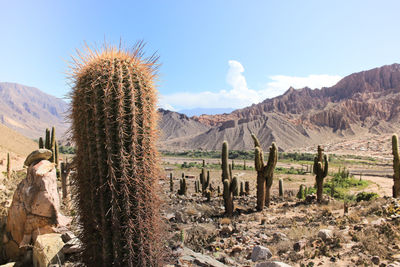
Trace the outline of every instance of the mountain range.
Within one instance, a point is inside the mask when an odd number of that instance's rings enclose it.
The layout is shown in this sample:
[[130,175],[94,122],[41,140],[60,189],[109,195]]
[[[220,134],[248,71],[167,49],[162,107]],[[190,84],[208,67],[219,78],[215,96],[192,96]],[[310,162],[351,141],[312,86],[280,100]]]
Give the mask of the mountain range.
[[[251,137],[253,131],[258,137],[265,150],[272,142],[276,142],[282,151],[318,144],[331,143],[347,137],[352,138],[369,134],[376,135],[395,132],[400,126],[400,64],[392,64],[346,76],[334,86],[318,89],[303,88],[299,89],[290,88],[282,95],[245,108],[236,110],[228,114],[194,116],[190,118],[170,111],[161,110],[162,121],[168,121],[168,132],[162,136],[161,148],[169,150],[195,149],[218,150],[224,140],[228,141],[232,150],[252,149],[253,145]],[[179,129],[180,134],[176,135],[170,132],[170,128]],[[160,127],[165,133],[164,126],[163,122]]]
[[[160,134],[159,147],[163,150],[186,150],[190,149],[219,150],[223,141],[228,140],[231,149],[240,150],[246,150],[254,148],[250,134],[255,132],[265,150],[273,142],[277,143],[281,151],[285,151],[317,144],[326,144],[349,138],[353,138],[392,133],[400,128],[400,64],[392,64],[373,69],[352,74],[343,78],[335,86],[318,89],[303,88],[299,89],[290,88],[282,95],[242,109],[238,109],[228,113],[213,115],[189,116],[168,110],[160,109]],[[61,139],[69,126],[65,118],[68,105],[65,101],[46,94],[35,88],[12,83],[0,83],[0,122],[5,125],[31,138],[37,138],[43,135],[45,128],[56,126],[58,135]]]
[[45,129],[54,126],[56,127],[56,135],[60,140],[68,128],[65,117],[69,105],[63,100],[47,94],[36,88],[13,83],[1,82],[0,85],[0,123],[32,139],[37,139],[45,134]]

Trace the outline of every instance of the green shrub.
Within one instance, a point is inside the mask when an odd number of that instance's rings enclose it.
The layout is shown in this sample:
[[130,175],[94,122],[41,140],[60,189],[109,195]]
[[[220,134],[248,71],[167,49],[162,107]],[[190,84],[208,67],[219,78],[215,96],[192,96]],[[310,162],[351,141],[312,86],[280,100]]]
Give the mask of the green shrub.
[[361,192],[357,194],[355,199],[357,202],[364,201],[369,201],[377,198],[380,196],[376,193],[370,192]]

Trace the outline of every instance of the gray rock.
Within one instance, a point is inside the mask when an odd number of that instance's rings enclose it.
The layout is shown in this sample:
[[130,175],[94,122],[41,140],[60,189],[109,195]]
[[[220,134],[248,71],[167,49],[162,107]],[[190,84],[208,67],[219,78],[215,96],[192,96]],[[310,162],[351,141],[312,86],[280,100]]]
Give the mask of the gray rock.
[[253,248],[251,256],[251,260],[254,262],[261,260],[265,260],[270,258],[272,257],[272,253],[271,252],[268,248],[258,245]]
[[228,266],[216,260],[209,256],[198,253],[195,252],[184,246],[182,255],[179,259],[179,261],[183,266],[187,266],[189,264],[196,264],[200,266],[215,267],[228,267]]
[[76,238],[76,236],[70,231],[68,231],[64,233],[61,236],[61,237],[64,243],[66,243],[70,241],[72,239]]
[[41,160],[48,160],[52,155],[52,151],[51,151],[47,149],[39,149],[30,153],[27,157],[24,163],[25,166],[29,167],[32,163],[37,162]]
[[373,256],[371,259],[371,261],[374,263],[372,264],[379,265],[380,261],[380,258],[377,256]]
[[63,249],[62,247],[62,252],[65,254],[72,254],[81,252],[83,250],[83,246],[80,240],[76,237],[71,239],[64,245]]
[[270,261],[272,262],[265,262],[256,264],[255,267],[291,267],[291,265],[286,264],[282,262],[274,261]]
[[324,241],[325,241],[329,240],[333,238],[333,234],[332,230],[326,229],[321,229],[318,233],[318,237],[319,237]]

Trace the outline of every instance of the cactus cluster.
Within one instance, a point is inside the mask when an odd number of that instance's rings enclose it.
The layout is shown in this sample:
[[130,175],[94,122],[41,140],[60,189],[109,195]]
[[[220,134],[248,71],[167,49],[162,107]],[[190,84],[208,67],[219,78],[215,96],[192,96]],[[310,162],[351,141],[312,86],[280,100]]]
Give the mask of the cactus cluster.
[[45,140],[44,142],[42,137],[39,137],[39,149],[44,148],[45,148],[52,151],[52,155],[49,161],[55,163],[56,167],[57,171],[58,170],[59,160],[59,154],[58,143],[56,139],[55,128],[53,125],[51,132],[48,128],[46,128],[45,135]]
[[278,149],[274,141],[271,145],[269,149],[269,154],[267,163],[265,165],[263,152],[261,147],[259,141],[253,132],[251,135],[253,139],[255,147],[255,166],[257,173],[257,210],[261,211],[264,207],[264,205],[269,206],[270,202],[270,191],[273,181],[274,170],[277,163],[278,155]]
[[201,186],[201,191],[204,196],[210,184],[210,173],[211,172],[207,171],[207,176],[206,174],[204,165],[205,167],[205,165],[203,160],[203,165],[202,170],[200,174],[200,181],[199,179]]
[[317,202],[321,203],[322,202],[323,188],[323,182],[328,173],[328,162],[327,155],[323,155],[323,149],[319,144],[317,150],[318,154],[314,159],[314,164],[313,169],[315,176],[316,174],[317,195]]
[[71,116],[73,141],[76,147],[75,165],[76,170],[71,177],[75,190],[74,195],[82,231],[80,238],[83,244],[82,260],[88,266],[162,266],[161,259],[164,243],[160,241],[160,224],[158,186],[158,179],[160,175],[158,153],[156,149],[157,123],[157,115],[156,92],[154,84],[156,58],[152,57],[148,59],[143,58],[142,42],[130,50],[106,46],[98,51],[89,49],[75,57],[72,72],[73,89],[71,95]]
[[394,183],[392,191],[393,197],[398,198],[400,195],[400,163],[399,150],[398,137],[395,133],[392,137],[392,144],[393,164],[394,173],[393,177]]
[[187,187],[186,178],[183,176],[180,180],[180,187],[178,191],[178,194],[181,195],[186,195],[187,193]]

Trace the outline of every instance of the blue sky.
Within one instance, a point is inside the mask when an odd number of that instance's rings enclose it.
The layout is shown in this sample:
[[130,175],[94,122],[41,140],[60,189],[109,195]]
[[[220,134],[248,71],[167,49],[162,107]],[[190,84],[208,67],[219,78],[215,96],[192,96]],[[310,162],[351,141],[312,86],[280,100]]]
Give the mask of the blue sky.
[[70,89],[67,82],[68,63],[76,48],[82,48],[84,42],[101,45],[105,39],[109,42],[118,44],[121,37],[127,47],[142,39],[146,41],[149,54],[157,50],[162,64],[158,86],[161,106],[173,109],[243,107],[283,93],[290,86],[297,88],[308,86],[313,88],[332,85],[342,77],[351,73],[393,63],[400,63],[400,21],[399,17],[400,1],[355,1],[266,1],[224,1],[220,0],[142,1],[18,1],[0,0],[0,81],[16,82],[32,86],[59,97],[65,96]]

